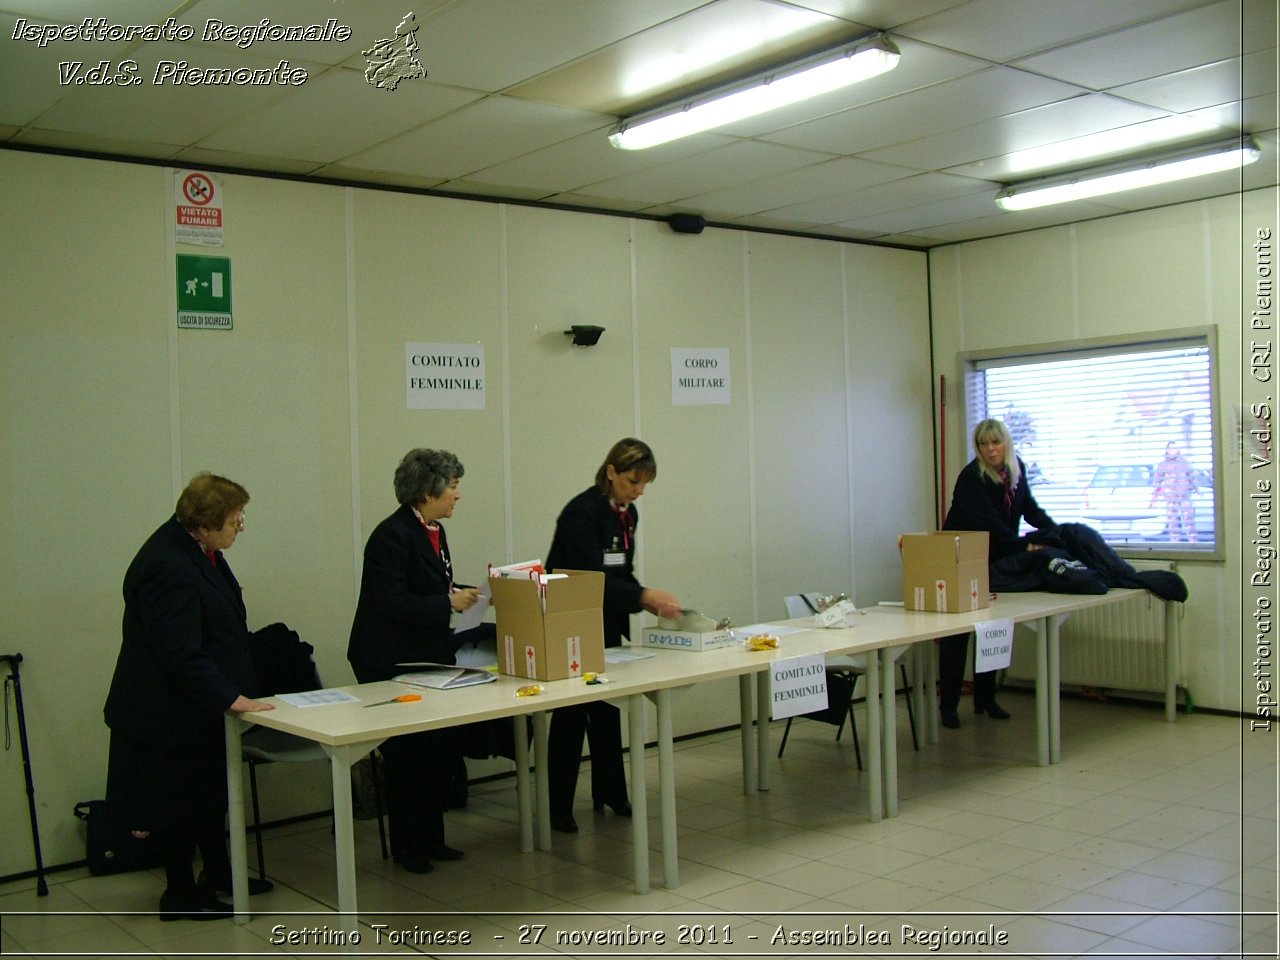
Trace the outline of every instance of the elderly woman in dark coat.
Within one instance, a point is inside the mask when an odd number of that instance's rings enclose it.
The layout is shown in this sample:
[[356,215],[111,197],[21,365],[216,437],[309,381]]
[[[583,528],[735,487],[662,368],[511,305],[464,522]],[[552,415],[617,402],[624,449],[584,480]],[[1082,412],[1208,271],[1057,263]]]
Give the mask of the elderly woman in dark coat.
[[[225,843],[224,820],[227,804],[223,713],[266,711],[272,706],[250,698],[255,682],[245,608],[239,585],[224,556],[243,529],[248,493],[240,484],[208,472],[194,477],[178,499],[175,514],[155,531],[138,552],[124,576],[122,643],[103,714],[111,730],[107,793],[108,807],[135,833],[153,832],[163,852],[167,887],[160,899],[161,920],[231,917],[232,906],[216,898],[216,891],[230,892],[230,867]],[[199,884],[193,875],[193,858],[198,847],[204,865]],[[254,879],[250,892],[270,890],[270,882]]]
[[[400,664],[422,662],[453,664],[460,639],[451,629],[451,616],[475,604],[479,590],[455,584],[448,542],[441,520],[449,518],[460,498],[459,483],[465,469],[452,453],[428,449],[409,450],[395,471],[394,488],[400,507],[375,527],[366,544],[358,603],[350,635],[348,658],[360,683],[389,679],[407,670]],[[431,873],[434,861],[458,860],[463,853],[445,844],[444,817],[451,781],[460,760],[457,731],[445,729],[394,737],[382,743],[392,852],[396,863],[412,873]]]

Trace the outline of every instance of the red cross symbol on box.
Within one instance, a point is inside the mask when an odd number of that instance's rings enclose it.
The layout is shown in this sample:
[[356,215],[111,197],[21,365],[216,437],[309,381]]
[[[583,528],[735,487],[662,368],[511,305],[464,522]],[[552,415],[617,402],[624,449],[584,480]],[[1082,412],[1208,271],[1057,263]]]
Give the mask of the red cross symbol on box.
[[570,663],[570,668],[573,673],[576,674],[579,672],[580,666],[576,660]]

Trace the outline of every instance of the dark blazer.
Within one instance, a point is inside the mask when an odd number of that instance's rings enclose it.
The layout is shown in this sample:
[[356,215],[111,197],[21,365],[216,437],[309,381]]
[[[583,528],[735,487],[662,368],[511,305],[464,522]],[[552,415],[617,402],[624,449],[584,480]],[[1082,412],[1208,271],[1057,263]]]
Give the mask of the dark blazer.
[[[605,646],[619,646],[623,636],[629,636],[629,616],[642,610],[640,599],[643,589],[633,573],[634,535],[624,545],[619,518],[606,495],[593,487],[571,499],[558,517],[552,543],[546,561],[548,571],[563,569],[602,571],[605,575],[603,610]],[[605,552],[614,550],[625,553],[625,564],[605,566]],[[633,528],[638,522],[638,512],[633,504],[628,506]]]
[[1054,530],[1056,524],[1034,499],[1027,480],[1025,466],[1019,458],[1020,477],[1008,513],[1004,507],[1004,486],[986,479],[976,458],[962,470],[955,485],[951,506],[944,525],[947,530],[986,531],[990,533],[989,562],[1026,550],[1028,538],[1020,537],[1018,531],[1023,518],[1040,531]]
[[457,644],[450,626],[452,570],[444,527],[440,527],[441,556],[437,556],[423,527],[410,506],[402,506],[375,527],[365,546],[360,590],[346,655],[360,683],[388,679],[405,670],[394,665],[405,662],[455,663]]
[[240,694],[251,696],[255,693],[254,669],[249,654],[250,637],[241,589],[221,552],[216,553],[216,566],[174,516],[151,535],[131,562],[123,581],[124,612],[122,626],[122,643],[104,710],[105,721],[112,730],[142,742],[184,743],[195,737],[222,740],[222,715]]

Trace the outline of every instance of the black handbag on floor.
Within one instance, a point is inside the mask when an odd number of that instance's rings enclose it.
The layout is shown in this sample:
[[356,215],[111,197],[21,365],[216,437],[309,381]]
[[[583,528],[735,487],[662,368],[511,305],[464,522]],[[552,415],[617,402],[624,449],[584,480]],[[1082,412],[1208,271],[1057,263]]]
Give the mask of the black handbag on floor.
[[86,858],[91,875],[104,875],[159,867],[163,865],[163,853],[154,835],[141,839],[134,837],[129,829],[115,823],[104,800],[78,802],[74,809],[75,816],[86,823]]

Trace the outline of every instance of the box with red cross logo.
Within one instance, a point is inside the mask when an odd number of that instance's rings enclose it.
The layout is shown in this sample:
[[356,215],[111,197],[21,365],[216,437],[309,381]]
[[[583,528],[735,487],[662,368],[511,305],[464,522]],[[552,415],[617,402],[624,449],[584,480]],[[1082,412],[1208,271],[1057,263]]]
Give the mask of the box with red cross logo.
[[988,567],[989,534],[984,531],[943,531],[905,534],[899,538],[903,565],[903,595],[905,609],[951,613],[964,612],[988,607],[990,598]]
[[584,672],[602,673],[605,669],[602,607],[604,575],[597,571],[559,570],[566,576],[541,582],[537,579],[491,577],[489,583],[496,616],[498,667],[503,674],[545,681],[582,676]]

